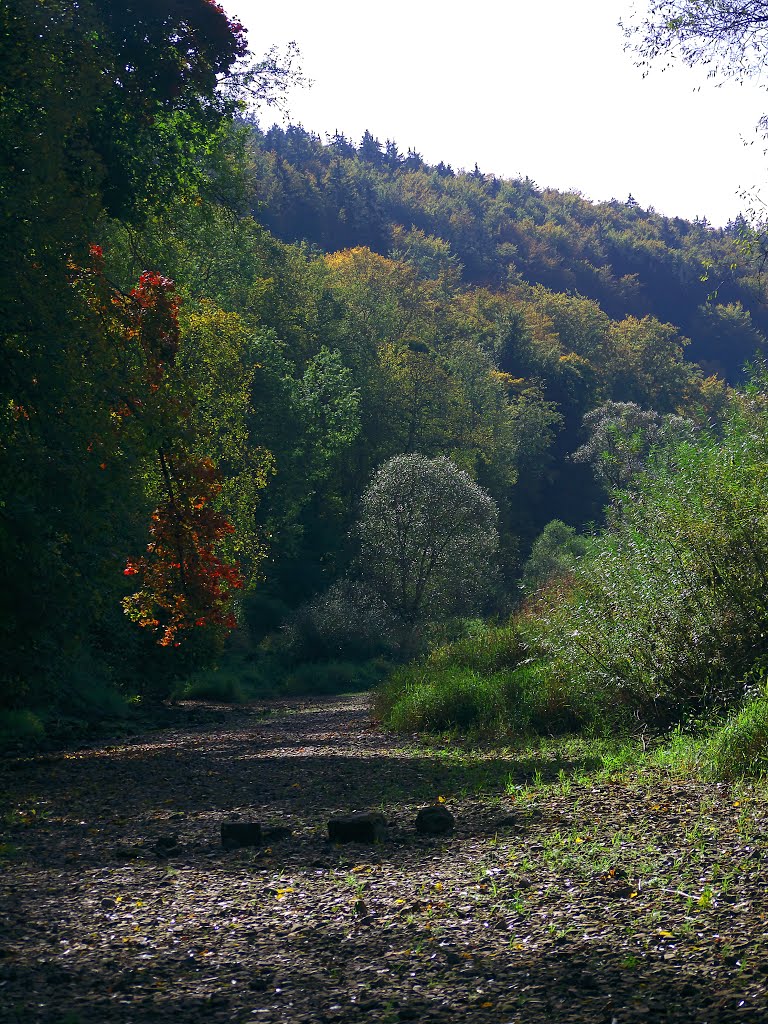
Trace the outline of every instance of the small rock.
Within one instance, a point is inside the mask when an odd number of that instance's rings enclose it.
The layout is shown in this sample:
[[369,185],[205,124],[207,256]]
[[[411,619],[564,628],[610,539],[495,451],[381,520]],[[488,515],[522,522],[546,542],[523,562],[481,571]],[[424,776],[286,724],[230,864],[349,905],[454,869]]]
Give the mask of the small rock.
[[520,818],[513,813],[509,813],[497,819],[496,823],[496,827],[501,828],[510,828],[517,827],[520,823]]
[[453,829],[455,822],[454,817],[448,809],[441,804],[421,808],[416,817],[416,830],[423,833],[434,835],[444,834]]
[[230,850],[245,847],[262,845],[263,837],[262,826],[257,822],[226,822],[221,824],[221,841],[225,849]]
[[420,1017],[421,1015],[420,1011],[414,1007],[405,1006],[399,1008],[397,1011],[398,1020],[414,1020]]
[[177,834],[162,835],[156,840],[153,851],[158,858],[164,859],[179,855],[182,851]]
[[137,859],[143,856],[144,852],[141,847],[121,845],[117,845],[112,851],[113,857],[118,860],[130,860]]
[[267,843],[275,842],[289,838],[293,835],[291,828],[284,826],[265,827],[262,831],[263,841]]
[[373,843],[382,839],[385,831],[386,821],[383,815],[377,812],[359,812],[351,814],[335,816],[328,821],[328,838],[334,842],[352,842]]

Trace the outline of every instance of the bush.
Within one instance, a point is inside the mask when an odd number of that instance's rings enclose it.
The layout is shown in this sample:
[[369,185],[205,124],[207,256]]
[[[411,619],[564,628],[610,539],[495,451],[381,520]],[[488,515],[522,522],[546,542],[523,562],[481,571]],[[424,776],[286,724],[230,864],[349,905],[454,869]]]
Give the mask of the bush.
[[382,659],[375,659],[362,663],[343,661],[314,662],[302,664],[284,678],[284,692],[289,695],[328,694],[359,691],[371,689],[379,683],[389,669],[389,663]]
[[715,732],[707,747],[705,759],[713,776],[722,779],[734,779],[746,776],[758,776],[768,774],[768,697],[762,696],[747,704]]
[[[571,563],[566,586],[546,585],[507,627],[490,628],[445,645],[394,675],[381,694],[380,707],[384,720],[399,728],[499,728],[502,720],[515,729],[531,728],[541,732],[588,727],[595,732],[695,722],[743,704],[768,665],[768,474],[768,374],[762,375],[745,394],[734,398],[720,428],[696,432],[673,422],[656,454],[650,445],[643,450],[643,466],[633,468],[630,491],[615,491],[606,529]],[[761,697],[732,720],[712,742],[713,769],[722,774],[762,771],[767,697]]]
[[177,695],[182,699],[210,701],[224,703],[243,703],[247,698],[240,680],[234,673],[213,669],[197,673],[186,682]]
[[43,724],[39,717],[28,710],[0,710],[0,750],[7,750],[17,748],[29,749],[39,745],[45,737],[46,732]]
[[435,648],[428,654],[427,663],[436,668],[446,668],[454,665],[475,670],[483,674],[490,674],[516,667],[532,653],[529,639],[522,628],[516,622],[503,627],[479,624],[464,636]]
[[623,719],[632,714],[650,724],[665,725],[715,711],[720,713],[745,697],[745,682],[755,664],[768,655],[768,603],[764,594],[768,559],[768,496],[764,469],[768,456],[768,404],[762,394],[759,401],[736,401],[720,435],[702,432],[695,442],[683,441],[665,450],[662,461],[650,463],[647,473],[634,481],[632,493],[617,494],[607,530],[591,544],[589,553],[574,565],[568,595],[557,593],[534,611],[539,649],[569,670],[577,687],[585,694],[596,695],[610,715]]
[[391,653],[395,646],[394,628],[395,620],[383,600],[360,582],[343,579],[292,614],[285,623],[278,649],[294,661],[313,661],[325,658],[364,661],[379,655]]
[[574,529],[556,518],[549,522],[532,546],[531,553],[523,569],[520,586],[524,594],[531,594],[540,588],[553,578],[563,576],[572,569],[577,559],[585,554],[588,548],[588,539],[578,535]]

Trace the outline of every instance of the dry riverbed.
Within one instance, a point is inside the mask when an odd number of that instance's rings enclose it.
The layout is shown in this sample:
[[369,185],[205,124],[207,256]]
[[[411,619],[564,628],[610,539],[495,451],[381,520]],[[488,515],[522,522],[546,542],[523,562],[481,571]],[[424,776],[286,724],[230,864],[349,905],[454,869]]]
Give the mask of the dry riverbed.
[[[768,1020],[768,828],[764,795],[655,774],[591,777],[589,764],[545,751],[463,753],[385,734],[372,723],[365,697],[258,704],[239,709],[180,707],[177,726],[113,745],[7,760],[0,767],[3,810],[1,843],[0,1020],[21,1024],[112,1024],[244,1022],[441,1022],[629,1024],[640,1021],[702,1023]],[[326,840],[328,816],[356,809],[382,811],[389,823],[384,842],[333,846]],[[235,819],[291,830],[259,849],[223,850],[220,824]],[[456,816],[456,829],[446,837],[422,836],[413,829],[417,810],[441,797]],[[168,857],[161,839],[173,836],[179,843]]]

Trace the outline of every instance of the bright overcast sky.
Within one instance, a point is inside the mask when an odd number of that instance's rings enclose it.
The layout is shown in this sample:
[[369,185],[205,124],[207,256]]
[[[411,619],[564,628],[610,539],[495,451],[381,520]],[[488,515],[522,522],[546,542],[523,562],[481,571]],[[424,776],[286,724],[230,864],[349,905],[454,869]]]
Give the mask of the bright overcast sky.
[[323,136],[338,130],[357,142],[367,127],[380,139],[394,138],[402,151],[413,145],[430,164],[443,160],[458,168],[479,168],[503,177],[529,176],[539,185],[579,191],[594,200],[623,199],[631,192],[640,204],[669,215],[704,216],[718,226],[750,205],[738,195],[768,183],[767,145],[754,129],[759,116],[768,110],[766,88],[727,82],[717,89],[700,70],[655,68],[646,79],[625,51],[617,20],[628,14],[633,0],[477,0],[459,4],[449,0],[390,0],[386,6],[358,0],[286,0],[282,5],[253,0],[224,0],[228,12],[244,21],[255,53],[295,40],[301,51],[304,72],[314,83],[311,89],[292,94],[289,120]]

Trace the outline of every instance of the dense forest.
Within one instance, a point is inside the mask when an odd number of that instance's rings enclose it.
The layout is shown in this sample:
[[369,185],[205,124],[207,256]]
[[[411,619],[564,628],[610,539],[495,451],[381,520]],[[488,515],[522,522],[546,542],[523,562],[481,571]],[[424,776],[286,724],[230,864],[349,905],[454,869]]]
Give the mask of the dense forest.
[[245,30],[210,2],[141,6],[25,0],[3,8],[0,215],[9,241],[0,258],[4,303],[0,531],[3,730],[11,738],[84,723],[134,703],[183,694],[235,696],[385,683],[381,713],[408,726],[567,729],[636,717],[664,724],[753,694],[764,652],[762,459],[767,309],[755,235],[743,220],[721,229],[644,210],[630,197],[605,203],[424,159],[367,131],[360,142],[259,124],[298,72],[276,54],[249,64]]

